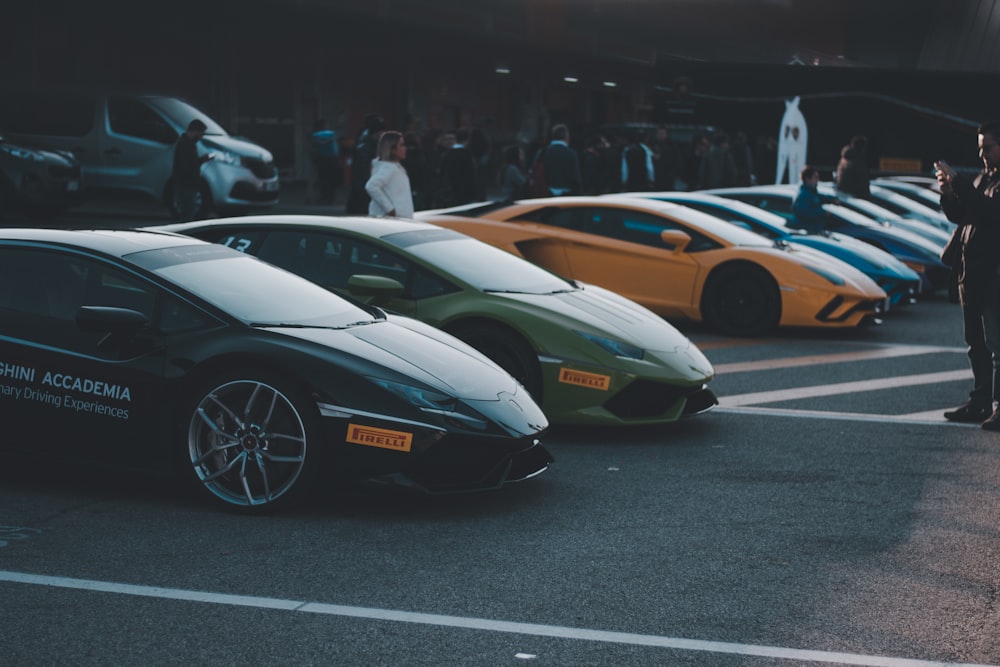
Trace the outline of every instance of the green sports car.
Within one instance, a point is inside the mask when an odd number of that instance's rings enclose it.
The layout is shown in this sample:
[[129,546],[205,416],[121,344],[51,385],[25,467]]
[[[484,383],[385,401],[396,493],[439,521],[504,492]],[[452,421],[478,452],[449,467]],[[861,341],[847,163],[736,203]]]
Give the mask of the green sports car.
[[509,253],[455,231],[425,223],[396,219],[294,215],[268,215],[179,223],[156,227],[229,246],[301,275],[329,289],[410,316],[440,328],[469,343],[516,377],[541,405],[551,424],[644,424],[670,422],[708,410],[718,402],[707,384],[715,374],[711,364],[699,349],[668,322],[638,304],[605,289],[564,279]]

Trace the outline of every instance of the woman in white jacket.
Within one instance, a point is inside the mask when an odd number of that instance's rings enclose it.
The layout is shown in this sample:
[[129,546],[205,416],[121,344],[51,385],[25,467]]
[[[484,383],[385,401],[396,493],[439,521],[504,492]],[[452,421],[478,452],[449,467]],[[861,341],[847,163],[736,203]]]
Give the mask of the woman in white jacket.
[[394,131],[385,131],[379,139],[376,159],[372,161],[371,175],[365,186],[366,190],[370,196],[369,215],[375,217],[395,217],[413,219],[414,207],[410,182],[406,171],[400,161],[406,158],[406,145],[400,132]]

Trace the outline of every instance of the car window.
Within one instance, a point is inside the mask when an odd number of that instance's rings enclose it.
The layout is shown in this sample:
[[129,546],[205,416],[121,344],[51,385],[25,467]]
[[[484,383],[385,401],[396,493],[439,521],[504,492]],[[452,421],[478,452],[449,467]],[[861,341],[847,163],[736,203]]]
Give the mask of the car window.
[[762,225],[751,217],[726,208],[720,207],[713,204],[706,204],[699,202],[694,202],[682,201],[683,205],[695,209],[714,216],[741,227],[772,239],[778,238],[781,234],[768,226]]
[[621,216],[620,225],[624,239],[645,245],[659,248],[668,247],[660,236],[664,230],[676,230],[685,232],[691,239],[684,252],[699,252],[719,247],[719,244],[708,237],[687,226],[665,217],[627,209],[618,210]]
[[6,314],[3,320],[6,332],[41,343],[92,354],[103,333],[80,332],[74,320],[81,306],[110,306],[137,310],[151,319],[154,311],[155,295],[151,285],[116,268],[82,256],[33,249],[5,248],[0,254],[3,271],[2,279],[4,287],[0,292],[0,307]]
[[228,136],[226,130],[208,115],[181,99],[170,97],[153,96],[145,98],[148,103],[176,123],[179,127],[186,128],[192,120],[197,119],[205,123],[207,136]]
[[632,210],[622,207],[577,206],[561,209],[551,207],[534,211],[517,219],[533,220],[560,227],[654,247],[667,248],[668,246],[659,235],[664,229],[673,229],[685,231],[692,239],[684,252],[697,252],[719,247],[718,243],[697,231],[670,219],[639,211]]
[[544,207],[535,210],[531,210],[513,218],[513,220],[531,221],[579,231],[583,228],[587,213],[583,208],[572,207],[563,209],[555,207]]
[[[415,231],[399,232],[385,236],[382,240],[397,247],[404,248],[427,265],[433,266],[478,289],[485,291],[516,293],[547,294],[577,289],[573,284],[540,267],[501,249],[452,230],[440,229],[424,229]],[[429,296],[460,289],[442,278],[418,267],[414,275],[414,294]],[[436,282],[424,284],[424,274],[433,276]]]
[[788,197],[778,197],[766,195],[737,195],[732,198],[742,201],[787,218],[792,218],[792,198]]
[[165,121],[163,117],[143,102],[129,98],[112,97],[108,99],[108,105],[109,123],[111,131],[117,134],[135,137],[163,144],[172,144],[178,139],[178,133]]
[[[340,261],[343,244],[341,240],[323,234],[294,230],[269,232],[257,245],[257,255],[263,260],[291,271],[327,288],[346,288],[349,268]],[[254,241],[244,234],[233,236],[227,236],[223,241],[235,238],[229,245],[238,249],[246,242],[250,240],[250,252],[254,247]]]
[[[405,287],[401,298],[421,299],[454,291],[458,288],[403,256],[379,246],[349,236],[323,232],[284,230],[270,232],[261,244],[258,255],[261,259],[292,271],[329,289],[347,291],[350,277],[361,274],[388,277],[398,281]],[[245,239],[244,235],[237,235],[235,244]]]

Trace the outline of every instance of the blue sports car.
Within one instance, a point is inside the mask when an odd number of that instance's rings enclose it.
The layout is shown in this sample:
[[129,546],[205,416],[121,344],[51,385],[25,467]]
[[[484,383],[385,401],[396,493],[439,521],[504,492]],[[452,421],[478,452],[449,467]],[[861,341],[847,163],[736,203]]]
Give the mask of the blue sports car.
[[[839,204],[824,204],[827,214],[826,229],[867,242],[893,255],[921,276],[922,291],[927,292],[947,288],[951,269],[940,260],[942,246],[923,237],[896,226],[878,222],[867,216]],[[724,188],[704,191],[708,193],[738,200],[777,214],[789,221],[792,217],[792,204],[798,186],[780,185],[766,185],[740,188]]]

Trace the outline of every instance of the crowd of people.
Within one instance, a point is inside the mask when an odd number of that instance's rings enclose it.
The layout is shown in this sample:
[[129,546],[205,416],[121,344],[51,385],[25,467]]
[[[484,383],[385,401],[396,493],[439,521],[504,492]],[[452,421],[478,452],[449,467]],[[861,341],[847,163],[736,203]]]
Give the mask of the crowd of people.
[[355,140],[337,153],[350,169],[333,169],[330,165],[329,129],[324,121],[318,121],[312,144],[313,191],[321,193],[320,203],[329,202],[333,192],[346,188],[346,214],[369,214],[372,196],[367,186],[373,173],[371,166],[394,156],[381,157],[378,150],[379,136],[388,131],[399,132],[405,149],[398,161],[408,179],[414,211],[451,206],[490,199],[507,200],[524,197],[564,194],[596,194],[649,190],[684,190],[764,183],[773,172],[773,155],[755,160],[755,154],[773,152],[773,145],[752,146],[745,132],[737,131],[731,136],[725,131],[697,134],[689,141],[675,142],[667,126],[615,132],[589,132],[581,137],[573,135],[566,123],[552,126],[545,137],[528,144],[497,145],[481,128],[434,129],[422,135],[410,129],[389,129],[381,115],[369,114]]

